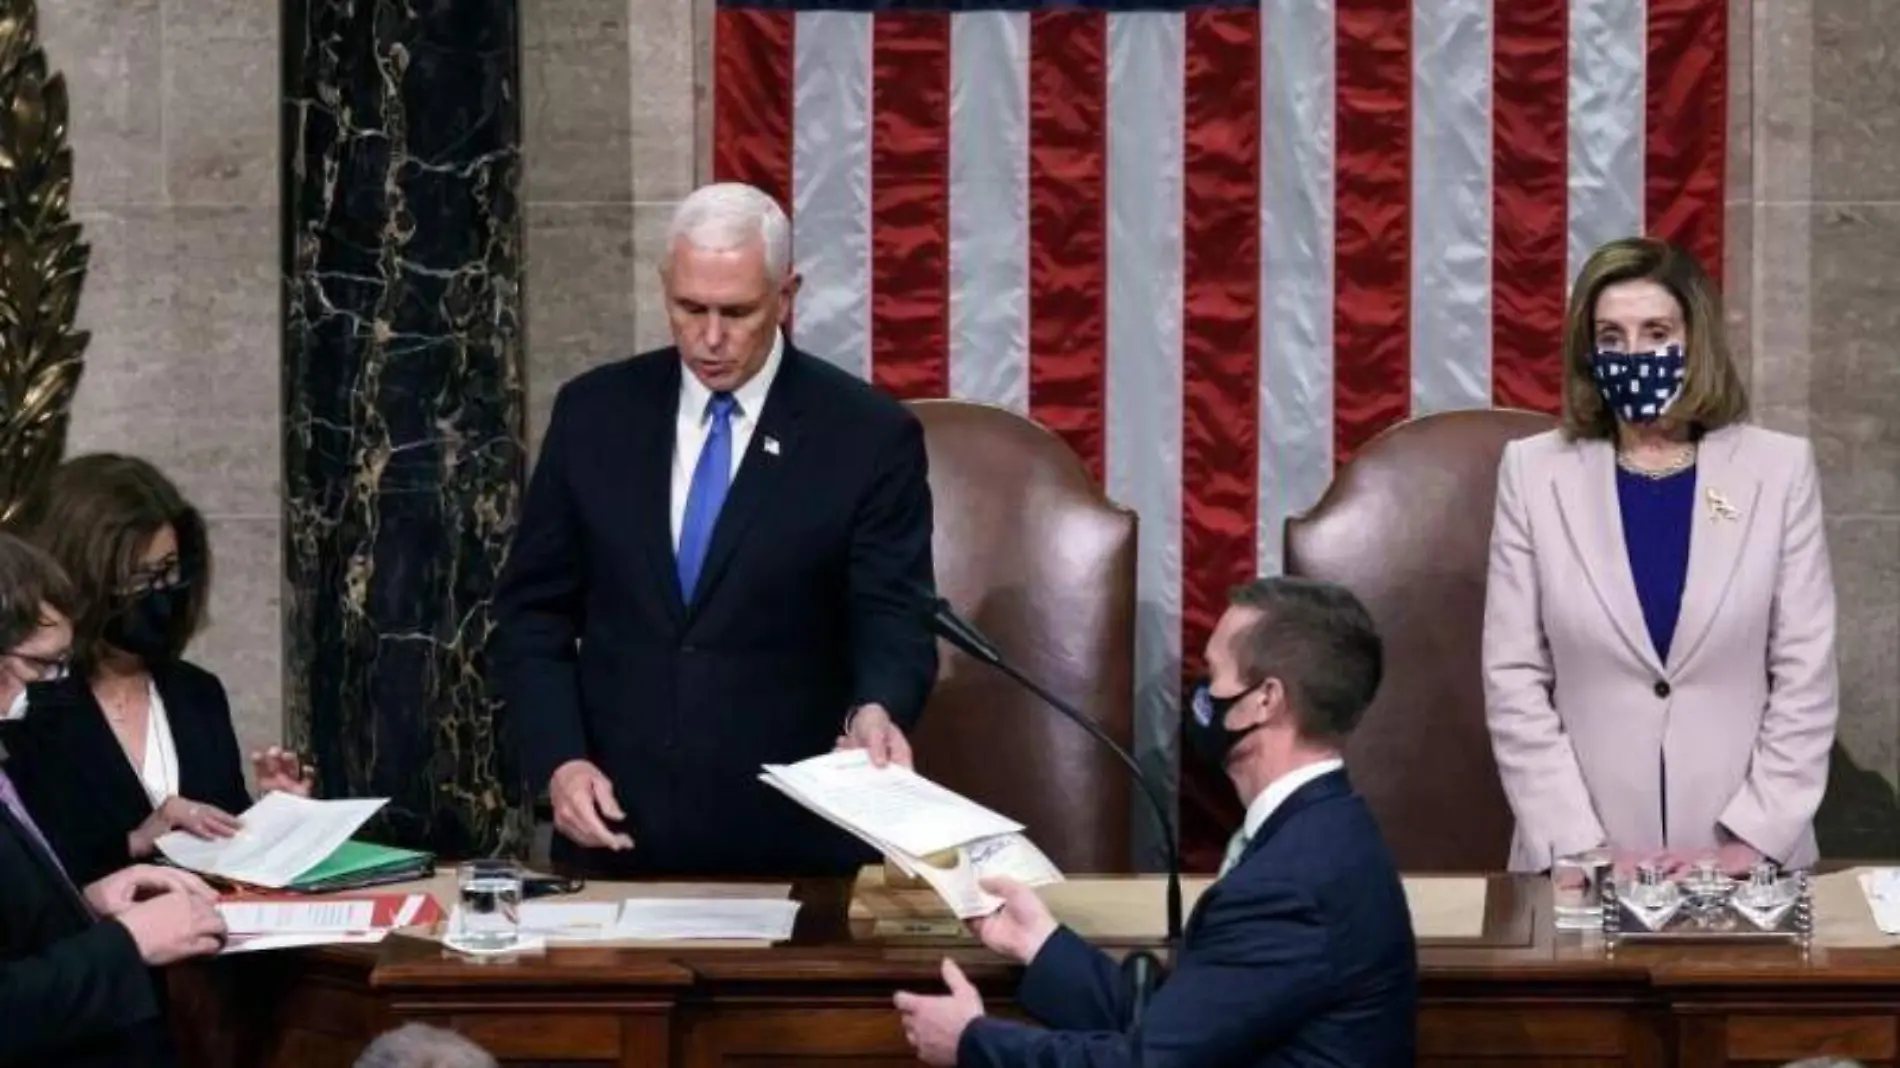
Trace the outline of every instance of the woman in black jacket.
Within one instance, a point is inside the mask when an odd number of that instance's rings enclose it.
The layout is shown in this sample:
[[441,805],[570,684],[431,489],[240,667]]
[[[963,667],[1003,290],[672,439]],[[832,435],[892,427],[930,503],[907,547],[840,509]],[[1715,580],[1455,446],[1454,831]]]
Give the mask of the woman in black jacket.
[[[184,649],[202,625],[212,573],[204,519],[152,465],[137,458],[99,453],[66,461],[27,505],[22,517],[23,532],[63,566],[76,588],[71,676],[32,688],[24,720],[7,725],[5,743],[30,755],[18,787],[75,879],[84,883],[156,852],[155,839],[177,829],[204,838],[231,836],[250,801],[226,692],[216,676],[183,659]],[[252,756],[258,789],[309,795],[312,771],[293,755],[274,748]]]

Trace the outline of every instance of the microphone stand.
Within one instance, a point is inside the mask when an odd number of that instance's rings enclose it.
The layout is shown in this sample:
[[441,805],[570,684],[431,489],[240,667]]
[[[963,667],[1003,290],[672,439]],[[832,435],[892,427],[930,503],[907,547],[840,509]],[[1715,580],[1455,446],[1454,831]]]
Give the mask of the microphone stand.
[[[1140,787],[1158,821],[1164,837],[1167,854],[1166,947],[1171,959],[1179,952],[1182,927],[1182,898],[1177,834],[1161,792],[1128,751],[1107,734],[1097,723],[1010,664],[983,634],[956,614],[945,599],[926,591],[919,591],[929,608],[928,621],[932,632],[967,654],[1001,672],[1090,734],[1120,760]],[[1139,1023],[1151,992],[1160,985],[1164,969],[1158,957],[1150,950],[1139,950],[1125,957],[1122,971],[1132,984],[1132,1021]]]

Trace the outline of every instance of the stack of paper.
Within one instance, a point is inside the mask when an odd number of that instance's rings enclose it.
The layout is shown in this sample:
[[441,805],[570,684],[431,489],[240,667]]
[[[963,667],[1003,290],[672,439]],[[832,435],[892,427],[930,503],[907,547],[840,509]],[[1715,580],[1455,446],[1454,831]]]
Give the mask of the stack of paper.
[[251,886],[312,892],[356,888],[377,883],[424,876],[433,868],[430,854],[392,849],[351,841],[353,835],[387,803],[387,799],[315,800],[275,791],[238,816],[242,827],[232,838],[202,839],[177,830],[157,838],[157,847],[171,863],[204,874]]
[[[783,941],[791,937],[799,907],[797,900],[708,897],[704,898],[632,898],[621,901],[587,902],[524,902],[519,909],[520,936],[530,943],[717,940],[726,941]],[[457,917],[451,917],[450,931],[458,929]]]
[[428,894],[389,894],[349,898],[307,899],[262,898],[234,898],[220,902],[218,908],[227,925],[229,938],[224,953],[232,953],[315,945],[379,942],[391,929],[433,923],[441,917],[440,905]]
[[979,879],[1002,876],[1033,886],[1062,881],[1062,874],[1023,833],[1024,826],[896,764],[877,769],[863,750],[843,750],[790,765],[766,765],[762,781],[875,848],[907,874],[926,881],[960,919],[986,915],[1000,907],[1001,900],[979,888]]

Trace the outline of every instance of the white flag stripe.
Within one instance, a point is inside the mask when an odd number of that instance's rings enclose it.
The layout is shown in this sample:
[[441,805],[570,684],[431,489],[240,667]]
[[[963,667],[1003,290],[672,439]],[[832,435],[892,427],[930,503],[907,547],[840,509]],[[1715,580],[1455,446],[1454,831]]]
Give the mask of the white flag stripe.
[[796,267],[805,276],[794,306],[793,332],[799,346],[867,379],[870,374],[871,221],[870,98],[873,15],[848,12],[799,12],[796,23],[793,71],[793,236]]
[[1413,216],[1411,372],[1414,415],[1489,405],[1491,396],[1491,322],[1492,0],[1432,0],[1414,4],[1412,192]]
[[[1175,778],[1180,668],[1183,375],[1183,160],[1185,21],[1180,13],[1111,14],[1107,30],[1109,136],[1107,143],[1107,303],[1105,449],[1106,491],[1111,498],[1138,513],[1134,739],[1137,757],[1147,769],[1171,783]],[[1164,857],[1159,830],[1136,796],[1133,821],[1136,865],[1153,869]]]
[[1259,570],[1274,575],[1282,569],[1283,519],[1314,504],[1331,479],[1333,467],[1333,386],[1335,15],[1333,0],[1264,0],[1262,5],[1261,288],[1260,440],[1258,514]]
[[1568,114],[1568,279],[1573,279],[1592,249],[1604,242],[1641,233],[1644,223],[1643,203],[1647,36],[1647,12],[1644,0],[1570,0]]
[[955,16],[952,23],[948,222],[949,244],[948,348],[950,392],[957,398],[992,402],[1026,414],[1028,407],[1028,15],[1023,12],[984,11]]

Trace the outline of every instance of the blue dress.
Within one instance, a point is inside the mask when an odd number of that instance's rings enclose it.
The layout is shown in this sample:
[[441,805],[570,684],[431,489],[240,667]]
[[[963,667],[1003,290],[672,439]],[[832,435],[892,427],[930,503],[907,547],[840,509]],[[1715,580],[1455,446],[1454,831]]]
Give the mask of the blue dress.
[[1649,478],[1618,467],[1617,472],[1618,499],[1628,560],[1649,637],[1660,661],[1667,662],[1686,583],[1696,479],[1694,466],[1661,478]]

